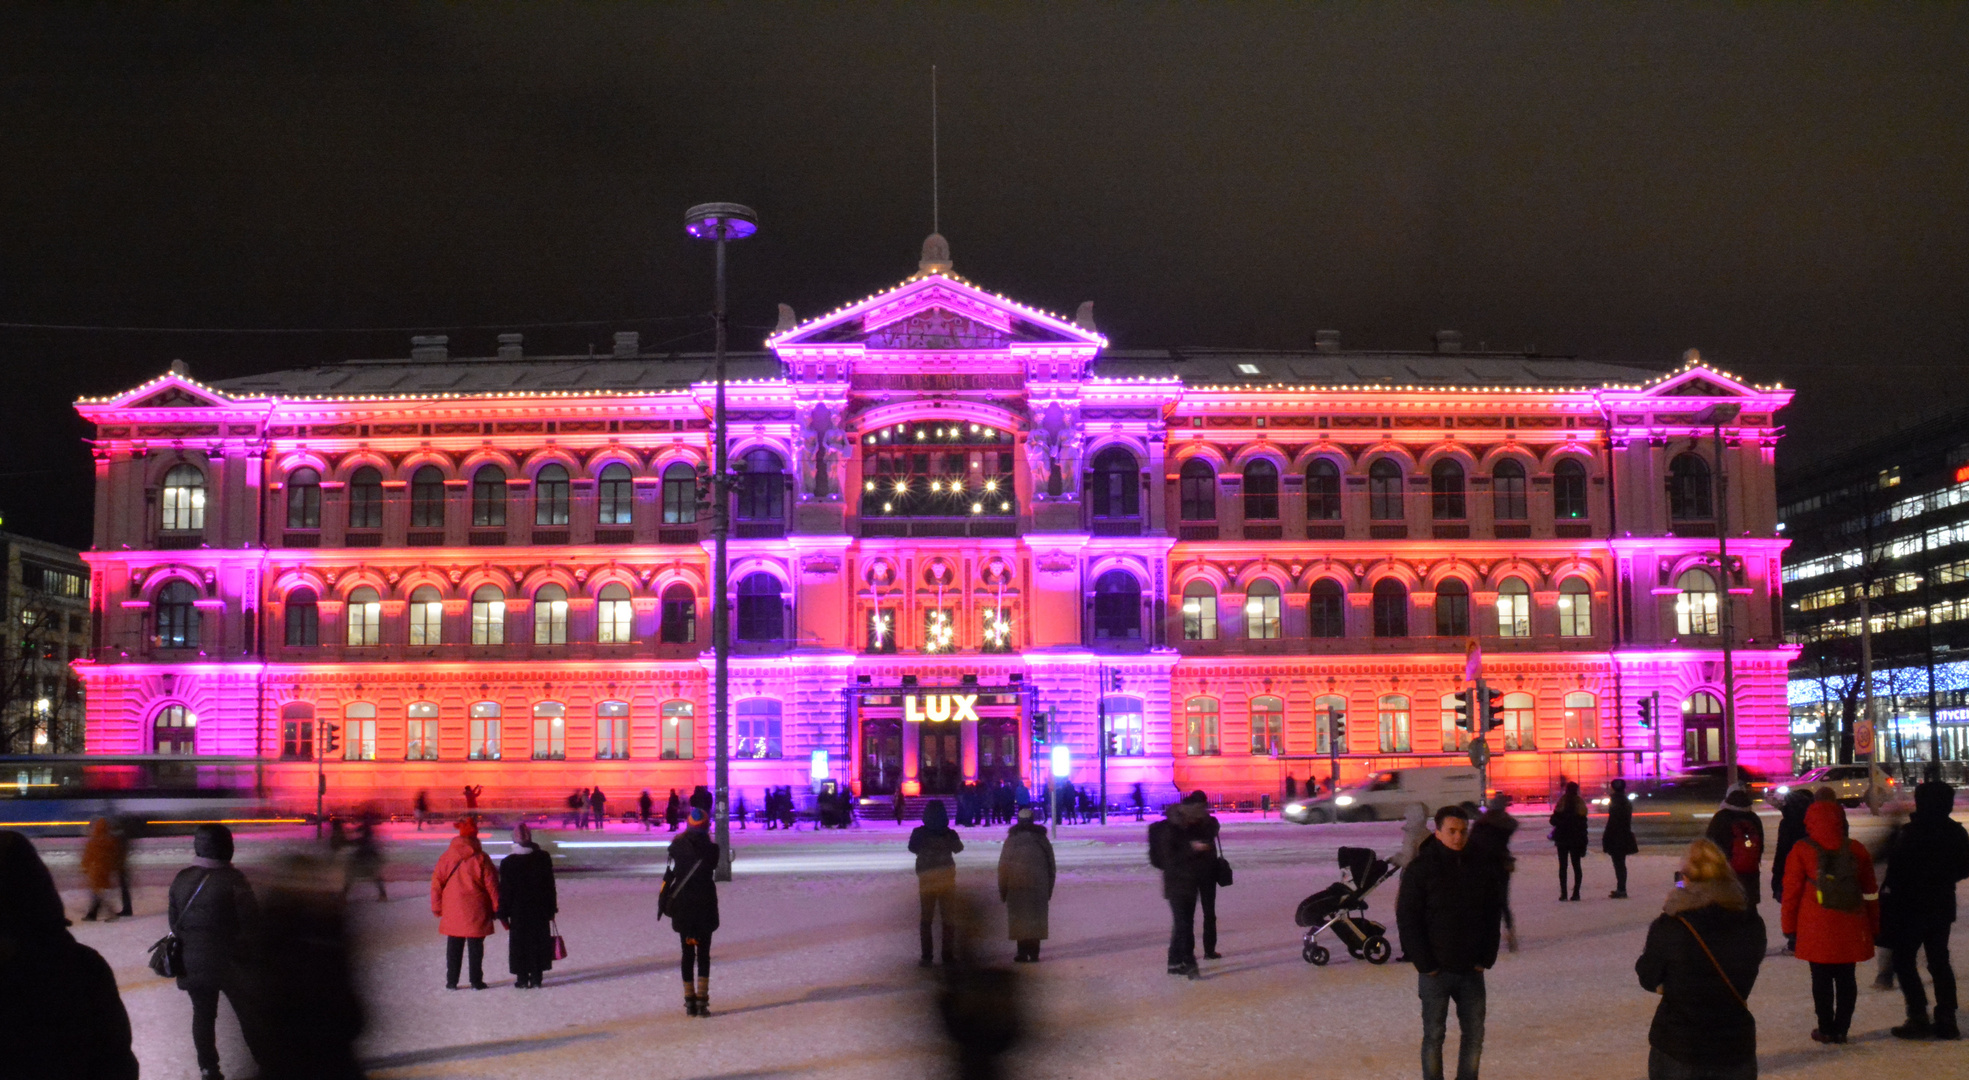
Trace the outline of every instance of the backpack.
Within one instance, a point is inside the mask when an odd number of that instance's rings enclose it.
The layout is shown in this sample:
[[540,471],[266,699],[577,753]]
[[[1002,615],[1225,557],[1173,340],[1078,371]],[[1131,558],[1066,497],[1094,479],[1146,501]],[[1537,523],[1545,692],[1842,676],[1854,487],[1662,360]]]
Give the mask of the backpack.
[[1763,853],[1763,840],[1754,817],[1739,817],[1730,823],[1730,848],[1728,854],[1731,869],[1739,875],[1758,873]]
[[1863,908],[1864,897],[1857,875],[1857,862],[1849,847],[1843,846],[1837,849],[1822,848],[1807,838],[1804,843],[1811,844],[1817,855],[1817,872],[1814,884],[1818,904],[1827,911],[1856,912]]

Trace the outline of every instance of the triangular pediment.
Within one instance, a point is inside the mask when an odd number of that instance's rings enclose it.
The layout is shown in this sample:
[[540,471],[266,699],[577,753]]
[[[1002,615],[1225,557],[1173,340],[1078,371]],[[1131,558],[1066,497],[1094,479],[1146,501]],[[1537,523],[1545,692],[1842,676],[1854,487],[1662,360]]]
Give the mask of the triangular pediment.
[[1671,375],[1664,381],[1647,389],[1646,396],[1652,397],[1675,398],[1701,397],[1732,398],[1755,396],[1756,391],[1745,384],[1721,373],[1704,367],[1694,367]]
[[173,372],[111,399],[104,403],[120,408],[139,409],[167,409],[212,408],[228,406],[231,402],[210,389],[202,386],[177,373]]
[[943,273],[924,273],[911,278],[892,288],[824,316],[792,327],[768,339],[768,346],[775,349],[789,346],[858,343],[869,349],[967,350],[972,349],[1001,350],[1022,343],[1105,345],[1103,337],[1062,317],[1025,306]]

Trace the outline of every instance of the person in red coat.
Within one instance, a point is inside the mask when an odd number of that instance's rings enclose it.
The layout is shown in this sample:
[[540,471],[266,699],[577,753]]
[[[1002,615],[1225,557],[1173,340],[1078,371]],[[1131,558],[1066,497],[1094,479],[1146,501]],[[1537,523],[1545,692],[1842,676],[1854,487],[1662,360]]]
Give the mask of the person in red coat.
[[1867,848],[1849,838],[1844,807],[1835,802],[1815,802],[1805,814],[1805,835],[1787,855],[1782,895],[1782,931],[1792,940],[1794,954],[1810,963],[1818,1027],[1810,1035],[1815,1042],[1846,1043],[1857,995],[1855,964],[1872,959],[1879,926],[1878,884]]
[[475,821],[469,817],[456,823],[461,836],[454,839],[435,865],[431,883],[431,910],[440,920],[439,931],[447,937],[446,988],[457,990],[461,959],[468,954],[470,986],[474,989],[486,989],[483,974],[484,939],[493,932],[499,901],[497,870],[480,845]]

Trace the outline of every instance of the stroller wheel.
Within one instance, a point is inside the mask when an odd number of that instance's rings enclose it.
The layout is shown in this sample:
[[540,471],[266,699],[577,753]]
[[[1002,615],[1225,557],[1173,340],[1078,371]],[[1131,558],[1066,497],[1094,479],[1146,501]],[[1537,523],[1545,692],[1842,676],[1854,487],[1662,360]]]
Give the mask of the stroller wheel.
[[1322,945],[1310,944],[1302,948],[1302,956],[1307,962],[1317,966],[1325,966],[1330,960],[1330,951]]
[[1386,938],[1381,936],[1377,936],[1369,939],[1364,943],[1363,954],[1370,963],[1378,965],[1385,964],[1392,957],[1392,949]]

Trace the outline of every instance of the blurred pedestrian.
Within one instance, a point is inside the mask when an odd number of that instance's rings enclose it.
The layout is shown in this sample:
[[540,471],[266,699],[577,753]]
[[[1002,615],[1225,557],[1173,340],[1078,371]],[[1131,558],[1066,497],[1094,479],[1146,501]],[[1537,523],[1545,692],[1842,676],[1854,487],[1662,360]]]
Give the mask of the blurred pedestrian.
[[[127,847],[108,817],[97,817],[91,822],[89,835],[81,856],[80,864],[86,884],[91,894],[91,903],[82,921],[95,921],[104,906],[110,907],[103,921],[113,921],[120,916],[110,896],[120,870],[127,877]],[[124,910],[120,913],[127,916],[130,911]],[[127,903],[127,887],[124,894]]]
[[1136,783],[1132,785],[1130,799],[1135,812],[1136,819],[1139,823],[1144,820],[1147,799],[1142,783]]
[[733,817],[742,832],[747,829],[748,809],[742,790],[735,793],[733,812]]
[[1167,972],[1195,980],[1200,974],[1196,952],[1195,911],[1207,888],[1210,898],[1204,905],[1205,954],[1213,958],[1216,933],[1214,900],[1219,822],[1208,813],[1207,796],[1200,790],[1164,808],[1164,819],[1151,825],[1148,831],[1149,861],[1161,874],[1164,896],[1171,909],[1172,923],[1167,956]]
[[1292,773],[1287,772],[1284,781],[1284,798],[1289,801],[1297,797],[1297,782]]
[[380,818],[374,807],[366,806],[359,813],[348,859],[347,871],[343,887],[344,892],[357,880],[373,881],[379,902],[388,900],[382,869],[383,855],[377,834]]
[[719,846],[709,835],[710,816],[703,808],[691,807],[687,829],[669,845],[670,874],[665,876],[670,882],[665,909],[680,940],[682,973],[687,1016],[708,1017],[712,935],[720,928],[718,902],[714,872],[720,858]]
[[904,796],[900,788],[892,795],[892,811],[895,824],[899,826],[904,823],[906,806]]
[[942,959],[951,964],[956,935],[951,905],[956,885],[955,855],[963,850],[964,845],[957,832],[949,827],[947,810],[941,800],[931,800],[925,804],[922,824],[912,830],[906,847],[915,857],[915,867],[919,888],[919,914],[920,966],[930,966],[933,961],[933,921],[940,910],[942,915]]
[[417,831],[423,831],[429,812],[429,799],[427,790],[421,789],[416,792],[413,802],[413,813]]
[[475,815],[478,806],[478,802],[483,793],[483,785],[464,785],[462,794],[466,805],[467,814]]
[[1633,805],[1627,793],[1625,779],[1615,778],[1609,785],[1608,814],[1602,837],[1602,851],[1610,857],[1615,878],[1615,888],[1608,894],[1611,899],[1628,899],[1626,858],[1638,853],[1638,845],[1632,826]]
[[459,832],[437,862],[432,875],[430,893],[432,914],[440,919],[439,930],[446,938],[446,988],[457,990],[462,958],[468,958],[469,985],[476,990],[486,989],[483,973],[484,940],[494,932],[494,915],[499,909],[497,871],[481,846],[475,818],[467,817],[456,824]]
[[1469,827],[1468,847],[1480,860],[1491,865],[1496,876],[1501,917],[1506,947],[1513,953],[1518,952],[1518,941],[1515,934],[1515,919],[1510,900],[1512,880],[1515,872],[1516,860],[1510,848],[1511,838],[1519,827],[1519,821],[1507,811],[1511,801],[1510,796],[1500,792],[1492,797],[1485,809],[1474,818]]
[[682,820],[683,804],[676,789],[670,789],[664,813],[665,820],[670,832],[676,832]]
[[1487,1011],[1485,973],[1497,960],[1501,907],[1498,869],[1490,858],[1469,850],[1470,828],[1467,810],[1450,804],[1435,811],[1435,834],[1420,846],[1415,860],[1402,871],[1397,902],[1397,923],[1402,947],[1417,971],[1422,1013],[1421,1059],[1423,1080],[1442,1080],[1449,1005],[1455,1003],[1461,1036],[1456,1076],[1460,1080],[1478,1079]]
[[652,796],[648,789],[643,789],[637,801],[639,818],[645,831],[650,831],[652,824],[652,818],[654,803]]
[[1683,859],[1679,878],[1650,929],[1644,951],[1634,967],[1642,988],[1661,995],[1649,1033],[1649,1080],[1756,1080],[1756,1021],[1747,1003],[1766,948],[1766,928],[1745,895],[1723,852],[1707,839],[1693,840]]
[[566,813],[564,817],[564,827],[570,826],[578,831],[586,829],[587,800],[585,791],[578,789],[571,792],[565,801]]
[[1011,828],[1002,847],[998,868],[999,896],[1007,906],[1008,938],[1016,943],[1014,962],[1037,962],[1042,941],[1048,937],[1048,919],[1050,899],[1056,883],[1057,871],[1054,850],[1043,827],[1033,823],[1029,808]]
[[780,798],[780,813],[781,829],[786,830],[794,830],[796,822],[796,808],[791,786],[781,787]]
[[[1914,1039],[1929,1037],[1952,1040],[1960,1038],[1955,977],[1949,960],[1949,937],[1957,913],[1956,884],[1969,877],[1969,832],[1951,817],[1955,788],[1936,779],[1915,787],[1915,811],[1897,833],[1889,851],[1880,904],[1883,941],[1892,948],[1906,1007],[1907,1022],[1891,1030],[1896,1037]],[[1927,997],[1916,968],[1917,950],[1925,950],[1934,992],[1934,1015],[1930,1022]]]
[[974,896],[960,891],[954,895],[949,915],[959,928],[956,957],[942,969],[935,1004],[944,1031],[951,1043],[953,1074],[958,1080],[998,1080],[1005,1075],[1004,1057],[1021,1042],[1027,1027],[1026,995],[1013,969],[979,963],[971,943],[979,931],[979,904]]
[[1878,887],[1871,860],[1864,846],[1848,837],[1845,810],[1837,801],[1815,801],[1806,814],[1806,835],[1788,854],[1782,904],[1782,928],[1798,957],[1809,962],[1817,1024],[1810,1037],[1818,1043],[1845,1043],[1857,998],[1855,964],[1872,958],[1879,927]]
[[1761,864],[1765,841],[1765,830],[1760,817],[1751,809],[1752,799],[1748,789],[1739,784],[1727,793],[1723,803],[1707,825],[1704,835],[1724,853],[1744,890],[1749,903],[1756,906],[1761,896]]
[[588,804],[594,828],[598,830],[605,829],[607,821],[606,812],[607,797],[598,785],[593,788],[588,797]]
[[0,1043],[5,1075],[18,1080],[136,1080],[140,1071],[132,1047],[132,1030],[112,969],[95,950],[77,942],[69,931],[64,906],[52,876],[29,840],[18,832],[0,831]]
[[[1586,805],[1577,782],[1568,781],[1549,819],[1552,829],[1551,837],[1558,855],[1560,901],[1579,901],[1583,880],[1582,861],[1588,845],[1588,821]],[[1568,896],[1568,864],[1571,869],[1571,890]]]
[[256,971],[253,983],[261,1030],[255,1051],[260,1060],[262,1080],[362,1080],[354,1046],[365,1028],[364,1010],[355,988],[346,929],[346,907],[341,877],[331,862],[308,855],[290,855],[279,863],[266,890],[255,951]]
[[222,1080],[216,1041],[216,1024],[219,996],[223,994],[238,1019],[249,1052],[258,1061],[263,1060],[252,980],[252,943],[259,932],[259,909],[249,881],[232,864],[235,840],[227,826],[207,823],[194,829],[194,865],[178,872],[168,890],[167,926],[180,942],[183,967],[175,982],[189,994],[192,1006],[192,1039],[202,1080]]
[[1782,901],[1787,856],[1794,846],[1805,834],[1805,813],[1815,800],[1813,794],[1808,788],[1798,787],[1787,793],[1780,807],[1780,820],[1772,868],[1772,894],[1774,899]]
[[1389,861],[1396,867],[1403,867],[1413,860],[1420,846],[1429,836],[1428,814],[1421,803],[1412,803],[1404,811],[1401,848]]
[[543,973],[553,967],[553,923],[559,909],[551,856],[536,845],[529,826],[521,821],[512,830],[513,851],[499,862],[498,918],[509,934],[509,969],[516,978],[516,989],[541,988]]
[[713,815],[715,811],[714,796],[708,786],[700,784],[695,786],[687,802],[687,808],[696,808],[704,810],[707,816]]

